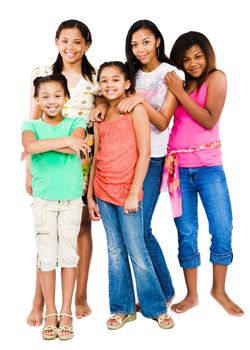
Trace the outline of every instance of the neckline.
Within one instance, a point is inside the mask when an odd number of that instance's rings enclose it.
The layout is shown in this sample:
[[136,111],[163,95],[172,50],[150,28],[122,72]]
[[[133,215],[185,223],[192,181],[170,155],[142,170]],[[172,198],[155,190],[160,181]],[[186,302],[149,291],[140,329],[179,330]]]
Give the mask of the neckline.
[[144,74],[151,74],[158,70],[162,65],[164,62],[161,62],[159,66],[158,66],[153,70],[149,72],[147,72],[143,71],[141,68],[137,71],[140,72]]
[[111,124],[119,121],[124,117],[129,117],[129,114],[128,113],[124,113],[122,114],[115,119],[113,120],[107,121],[105,120],[104,119],[102,123],[107,124]]
[[69,90],[72,90],[77,88],[78,86],[78,84],[79,86],[83,78],[83,76],[82,76],[76,85],[73,87],[68,86]]
[[48,123],[41,118],[40,117],[40,121],[44,124],[45,124],[50,127],[55,128],[62,124],[65,120],[67,118],[63,118],[58,124],[54,125]]

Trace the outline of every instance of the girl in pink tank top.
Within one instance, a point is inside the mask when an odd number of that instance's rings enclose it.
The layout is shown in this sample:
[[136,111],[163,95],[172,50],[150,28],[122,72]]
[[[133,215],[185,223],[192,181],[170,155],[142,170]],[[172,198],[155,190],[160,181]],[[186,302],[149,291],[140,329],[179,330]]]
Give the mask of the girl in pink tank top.
[[174,324],[172,318],[168,316],[165,297],[157,278],[152,262],[144,241],[143,206],[142,200],[143,194],[142,189],[144,178],[147,172],[150,156],[150,130],[148,117],[145,108],[139,103],[130,114],[120,114],[117,108],[118,104],[126,95],[131,86],[126,66],[121,62],[106,62],[99,68],[98,79],[102,95],[108,100],[109,104],[105,120],[99,123],[95,123],[95,153],[90,178],[88,193],[88,204],[91,220],[102,220],[106,233],[108,249],[109,271],[109,302],[111,315],[107,322],[107,329],[120,329],[126,322],[136,320],[136,302],[129,260],[133,268],[135,278],[137,293],[142,314],[157,321],[161,328],[172,328]]
[[169,145],[163,173],[162,190],[168,185],[173,212],[178,233],[179,251],[178,257],[180,265],[183,269],[187,288],[187,295],[182,301],[171,306],[172,310],[178,313],[184,312],[198,304],[197,277],[197,269],[200,264],[200,255],[198,249],[198,210],[197,205],[199,196],[204,207],[209,224],[209,231],[211,235],[210,260],[213,265],[213,282],[211,294],[224,308],[230,315],[239,316],[243,315],[243,310],[228,297],[225,290],[225,284],[228,265],[232,262],[232,247],[231,243],[232,229],[232,214],[229,194],[224,171],[222,165],[219,134],[219,120],[225,102],[227,86],[226,77],[223,72],[216,69],[214,51],[208,39],[203,34],[196,32],[189,32],[182,35],[176,40],[170,55],[171,62],[184,71],[186,81],[185,86],[174,71],[167,74],[166,81],[168,87],[178,100],[179,104],[174,115],[174,122],[169,141]]

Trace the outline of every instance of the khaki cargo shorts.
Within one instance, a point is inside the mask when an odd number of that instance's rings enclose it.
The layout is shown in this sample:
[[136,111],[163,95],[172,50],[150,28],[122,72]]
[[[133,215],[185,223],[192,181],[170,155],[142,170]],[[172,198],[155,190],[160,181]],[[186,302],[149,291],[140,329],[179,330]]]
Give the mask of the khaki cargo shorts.
[[36,242],[38,254],[38,267],[40,271],[49,271],[54,270],[57,266],[67,268],[76,268],[78,263],[79,258],[77,254],[77,237],[79,233],[82,214],[83,203],[81,198],[68,201],[60,201],[48,200],[37,198],[33,198],[33,212],[35,231]]

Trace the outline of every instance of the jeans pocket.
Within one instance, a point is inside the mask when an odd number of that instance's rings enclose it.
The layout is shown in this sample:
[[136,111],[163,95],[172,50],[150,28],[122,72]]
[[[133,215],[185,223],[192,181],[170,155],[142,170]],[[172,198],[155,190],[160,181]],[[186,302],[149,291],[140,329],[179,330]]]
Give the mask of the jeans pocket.
[[83,205],[82,198],[78,198],[80,199],[77,199],[70,201],[69,206],[70,204],[70,209],[71,223],[79,225],[81,222],[82,217],[82,213]]
[[42,199],[36,198],[34,198],[32,206],[33,212],[33,217],[35,226],[41,226],[45,223],[47,215],[47,201]]

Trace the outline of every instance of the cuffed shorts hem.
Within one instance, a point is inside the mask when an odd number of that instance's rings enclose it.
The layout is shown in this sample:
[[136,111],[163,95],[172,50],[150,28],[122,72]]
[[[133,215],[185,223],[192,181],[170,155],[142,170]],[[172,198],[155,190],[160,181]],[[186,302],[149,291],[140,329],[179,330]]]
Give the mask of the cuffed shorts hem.
[[38,270],[41,272],[48,272],[52,271],[56,269],[56,265],[42,266],[40,263],[38,266]]
[[200,255],[199,253],[189,258],[183,258],[179,255],[178,257],[180,266],[183,268],[197,268],[201,263],[200,259]]
[[232,263],[233,257],[233,253],[231,252],[227,254],[217,254],[213,252],[211,252],[210,255],[210,261],[212,264],[225,265],[230,265]]

